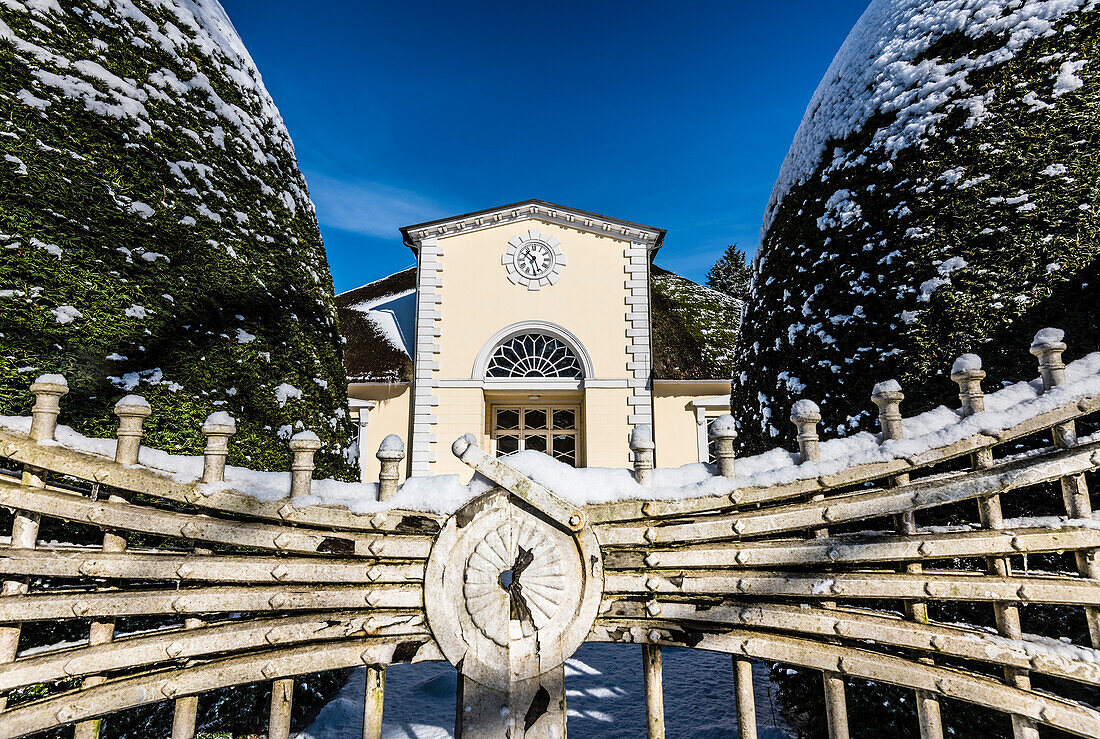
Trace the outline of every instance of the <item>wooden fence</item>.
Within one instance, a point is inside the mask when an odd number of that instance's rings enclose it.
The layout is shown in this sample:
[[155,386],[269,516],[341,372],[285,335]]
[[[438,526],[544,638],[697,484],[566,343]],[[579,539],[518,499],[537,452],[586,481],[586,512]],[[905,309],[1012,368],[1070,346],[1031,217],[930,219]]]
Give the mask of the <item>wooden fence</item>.
[[[139,461],[142,422],[152,411],[142,399],[128,395],[115,407],[120,423],[113,457],[54,440],[65,380],[47,375],[29,387],[36,399],[29,426],[0,428],[0,458],[17,474],[0,475],[0,504],[15,511],[10,544],[0,555],[0,696],[0,737],[20,737],[72,723],[77,737],[96,737],[109,714],[160,701],[175,701],[173,739],[194,737],[199,695],[225,686],[271,683],[270,738],[289,737],[294,678],[336,668],[367,666],[364,737],[380,736],[386,665],[447,658],[461,670],[456,729],[463,736],[564,736],[565,726],[564,662],[583,641],[641,644],[649,737],[664,736],[661,647],[674,646],[730,653],[740,736],[756,736],[751,659],[821,671],[829,736],[848,737],[847,688],[858,680],[912,689],[921,737],[943,737],[940,700],[953,699],[1002,713],[1015,738],[1037,738],[1040,725],[1083,737],[1100,737],[1100,711],[1069,696],[1100,684],[1100,525],[1094,523],[1085,475],[1100,468],[1100,441],[1077,433],[1100,409],[1100,390],[1067,383],[1060,336],[1047,330],[1033,344],[1043,387],[1009,419],[985,410],[980,363],[968,357],[954,366],[961,406],[953,423],[936,429],[938,444],[905,438],[901,389],[891,382],[876,387],[882,454],[822,459],[816,405],[800,401],[791,419],[798,429],[797,465],[758,484],[736,474],[734,423],[728,417],[713,425],[722,494],[630,499],[583,507],[480,451],[469,436],[455,442],[454,452],[497,486],[448,516],[392,508],[362,516],[339,507],[295,505],[310,492],[316,438],[307,432],[289,441],[294,460],[285,499],[264,502],[223,482],[233,419],[217,413],[202,427],[207,439],[201,479],[190,481]],[[1073,649],[1031,637],[1021,627],[1021,611],[1040,606],[1074,614],[1088,640]],[[91,623],[86,643],[20,652],[20,636],[29,623],[74,620]],[[1029,507],[1054,488],[1061,491],[1061,519],[1005,520],[1001,498],[1026,495]],[[99,527],[102,545],[45,544],[38,535],[43,517]],[[637,483],[653,485],[653,435],[640,426],[631,438]],[[379,498],[393,496],[403,451],[391,441],[383,445]],[[994,629],[936,620],[945,603],[991,612]],[[163,628],[123,637],[114,630],[131,617],[161,617]],[[27,700],[28,687],[70,685]],[[1027,556],[1043,560],[1043,571],[1029,571]],[[922,528],[921,519],[953,524]]]

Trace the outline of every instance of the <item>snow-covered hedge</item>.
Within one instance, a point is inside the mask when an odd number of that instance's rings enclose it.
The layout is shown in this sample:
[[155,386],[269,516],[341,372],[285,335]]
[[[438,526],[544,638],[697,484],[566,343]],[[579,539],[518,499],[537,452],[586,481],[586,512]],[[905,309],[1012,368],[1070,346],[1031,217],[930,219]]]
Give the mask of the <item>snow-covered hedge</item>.
[[1074,357],[1096,349],[1100,327],[1094,319],[1100,282],[1095,256],[1100,249],[1100,161],[1095,154],[1100,132],[1100,5],[1093,0],[874,0],[851,33],[812,99],[776,184],[754,270],[754,286],[739,339],[733,401],[745,444],[754,451],[794,440],[789,408],[801,397],[820,403],[825,434],[848,434],[875,426],[870,394],[874,383],[894,377],[904,386],[906,415],[954,401],[955,386],[947,377],[954,357],[971,351],[981,354],[990,377],[988,387],[1034,375],[1035,363],[1026,348],[1034,331],[1050,324],[1064,329]]
[[64,372],[73,390],[64,402],[62,421],[93,435],[110,435],[116,422],[110,407],[122,394],[141,393],[158,409],[147,425],[149,445],[191,454],[202,450],[201,423],[209,412],[225,409],[238,420],[230,460],[255,468],[285,469],[289,459],[285,441],[297,430],[312,429],[326,442],[317,462],[323,476],[352,475],[349,423],[345,415],[346,387],[330,277],[313,209],[286,128],[253,63],[217,0],[5,0],[0,6],[0,413],[23,413],[30,407],[27,383],[40,372]]

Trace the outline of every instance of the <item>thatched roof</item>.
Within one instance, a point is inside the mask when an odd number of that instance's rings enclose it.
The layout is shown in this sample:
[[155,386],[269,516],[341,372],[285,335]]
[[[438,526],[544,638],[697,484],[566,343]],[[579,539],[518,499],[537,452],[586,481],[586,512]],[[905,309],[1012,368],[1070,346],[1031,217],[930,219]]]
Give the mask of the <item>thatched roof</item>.
[[[732,350],[741,311],[740,301],[654,265],[651,276],[654,378],[676,380],[726,379],[730,377]],[[412,345],[411,331],[416,269],[411,268],[336,296],[342,333],[346,339],[345,361],[350,382],[399,382],[412,380]]]

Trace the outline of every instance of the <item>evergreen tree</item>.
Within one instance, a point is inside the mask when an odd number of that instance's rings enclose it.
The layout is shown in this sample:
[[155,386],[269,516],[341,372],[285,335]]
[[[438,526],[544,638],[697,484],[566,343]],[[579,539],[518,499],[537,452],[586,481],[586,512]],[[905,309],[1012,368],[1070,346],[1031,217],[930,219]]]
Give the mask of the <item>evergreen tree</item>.
[[724,253],[708,272],[706,282],[707,286],[741,300],[747,300],[750,271],[745,254],[736,244],[731,244],[726,249]]
[[[297,430],[313,430],[325,444],[316,456],[318,477],[355,478],[354,454],[333,288],[314,212],[287,130],[255,67],[218,0],[66,0],[62,3],[7,0],[0,4],[0,415],[27,415],[33,399],[27,387],[39,373],[61,372],[70,384],[59,421],[91,436],[111,437],[118,424],[111,407],[125,393],[141,393],[153,406],[143,443],[176,454],[202,454],[202,422],[212,411],[227,411],[236,418],[238,431],[230,443],[229,464],[286,471],[290,463],[287,439]],[[258,683],[205,693],[199,706],[200,728],[241,735],[264,731],[271,684]],[[109,716],[100,734],[106,739],[167,736],[173,718],[171,700]],[[338,690],[346,673],[334,671],[296,679],[294,702],[296,723]],[[71,620],[28,623],[21,636],[21,649],[88,637],[87,624]],[[47,517],[40,534],[47,540],[101,543],[98,529]],[[119,619],[119,632],[164,627],[172,619]],[[71,685],[32,685],[10,698],[17,701]],[[0,532],[11,528],[11,512],[0,512]],[[72,736],[70,728],[42,736]]]

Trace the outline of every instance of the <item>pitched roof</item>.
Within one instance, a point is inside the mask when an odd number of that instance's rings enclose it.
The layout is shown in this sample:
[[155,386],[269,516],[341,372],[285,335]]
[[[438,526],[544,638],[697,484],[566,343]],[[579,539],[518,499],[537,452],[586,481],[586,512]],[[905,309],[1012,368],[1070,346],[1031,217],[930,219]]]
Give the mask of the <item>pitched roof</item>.
[[[683,380],[726,379],[731,376],[732,350],[741,315],[741,301],[653,265],[651,273],[651,313],[655,379]],[[412,380],[412,364],[416,269],[411,268],[336,296],[341,331],[346,340],[345,361],[350,382],[399,382]]]
[[505,223],[535,218],[584,231],[634,240],[644,243],[652,253],[660,248],[666,233],[665,229],[654,227],[536,199],[522,201],[400,228],[405,244],[417,253],[421,241],[425,239],[458,234],[488,228]]
[[337,305],[341,332],[346,340],[345,353],[345,364],[349,382],[398,382],[411,380],[413,374],[412,355],[415,311],[416,268],[412,267],[376,281],[337,295],[335,299]]

